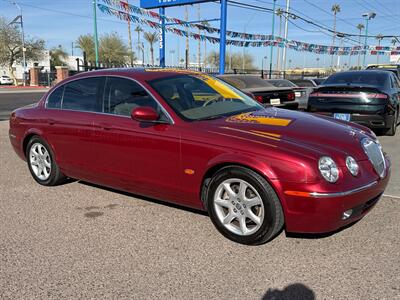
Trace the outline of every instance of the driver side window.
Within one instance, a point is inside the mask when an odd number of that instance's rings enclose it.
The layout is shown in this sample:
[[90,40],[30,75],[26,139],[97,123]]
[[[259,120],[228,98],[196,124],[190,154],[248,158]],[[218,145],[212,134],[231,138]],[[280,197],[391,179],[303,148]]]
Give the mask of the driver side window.
[[160,119],[164,119],[166,118],[157,102],[151,97],[144,88],[132,80],[118,77],[107,77],[106,85],[103,100],[103,110],[105,113],[124,116],[130,116],[132,110],[138,107],[151,107],[160,113]]

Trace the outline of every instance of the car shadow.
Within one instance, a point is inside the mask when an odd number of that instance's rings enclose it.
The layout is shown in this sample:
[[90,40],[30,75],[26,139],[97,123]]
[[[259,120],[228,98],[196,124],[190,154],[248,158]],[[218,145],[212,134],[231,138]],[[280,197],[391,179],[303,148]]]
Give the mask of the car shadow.
[[139,195],[124,191],[118,190],[113,188],[107,187],[92,183],[84,181],[79,180],[78,183],[81,184],[88,186],[93,187],[107,191],[130,197],[132,197],[149,202],[174,208],[179,209],[195,214],[203,215],[208,217],[208,213],[205,211],[188,207],[174,203],[155,199]]
[[[182,210],[191,213],[208,217],[207,211],[203,211],[201,210],[188,207],[174,203],[155,199],[140,195],[135,194],[96,184],[84,181],[79,180],[77,183],[88,186],[119,194],[122,195],[139,199],[144,201],[169,207]],[[287,238],[302,239],[321,239],[329,237],[341,232],[351,227],[361,220],[357,220],[338,229],[334,231],[326,233],[320,233],[316,234],[310,233],[299,233],[287,232],[284,227],[273,237],[275,238],[284,232]]]
[[286,237],[290,238],[301,239],[321,239],[333,236],[353,226],[361,220],[355,220],[355,221],[344,226],[334,231],[329,232],[325,233],[299,233],[289,232],[285,231],[286,235]]
[[300,283],[295,283],[285,287],[283,290],[275,289],[270,289],[266,292],[262,298],[262,300],[315,300],[316,298],[314,291],[310,288]]

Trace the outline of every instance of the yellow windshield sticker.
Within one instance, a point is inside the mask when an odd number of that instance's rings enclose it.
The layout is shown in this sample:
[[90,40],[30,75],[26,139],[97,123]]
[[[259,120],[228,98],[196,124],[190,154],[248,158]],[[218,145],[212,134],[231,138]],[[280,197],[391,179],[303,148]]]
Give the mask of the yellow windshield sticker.
[[243,98],[237,93],[233,90],[227,85],[209,75],[196,71],[189,70],[171,69],[145,69],[146,72],[172,72],[181,74],[185,74],[193,76],[203,81],[223,97],[223,98],[228,99],[238,99],[243,100]]
[[233,116],[226,119],[227,122],[238,123],[253,123],[265,125],[282,126],[288,126],[291,122],[293,120],[280,118],[253,115],[252,113],[245,113],[239,115]]
[[201,74],[203,75],[199,76],[196,76],[201,79],[212,88],[217,92],[224,98],[229,99],[242,99],[242,97],[229,87],[218,80],[210,76]]

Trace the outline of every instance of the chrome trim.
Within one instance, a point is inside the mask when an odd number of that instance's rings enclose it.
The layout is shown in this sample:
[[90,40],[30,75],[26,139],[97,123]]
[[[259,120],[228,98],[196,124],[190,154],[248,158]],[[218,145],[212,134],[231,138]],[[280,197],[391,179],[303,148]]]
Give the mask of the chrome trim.
[[9,133],[9,135],[10,137],[15,139],[16,137],[16,135]]
[[331,193],[324,193],[314,192],[310,193],[311,198],[312,197],[319,198],[324,198],[341,197],[346,196],[363,191],[374,186],[378,183],[378,181],[374,181],[370,183],[361,187],[343,192]]
[[129,116],[117,115],[108,113],[87,111],[75,110],[59,108],[48,108],[47,105],[48,99],[53,92],[59,88],[63,88],[63,92],[62,101],[63,101],[65,89],[65,85],[71,82],[88,78],[103,77],[115,77],[127,79],[132,81],[136,83],[142,87],[153,99],[161,108],[161,109],[170,121],[170,124],[175,124],[175,121],[164,107],[150,91],[140,82],[135,79],[132,78],[127,76],[117,75],[97,75],[93,74],[93,75],[86,76],[82,76],[77,78],[71,79],[64,83],[56,87],[50,92],[46,95],[46,98],[44,103],[44,107],[45,109],[54,110],[58,110],[73,111],[89,113],[108,115],[119,117],[131,118]]

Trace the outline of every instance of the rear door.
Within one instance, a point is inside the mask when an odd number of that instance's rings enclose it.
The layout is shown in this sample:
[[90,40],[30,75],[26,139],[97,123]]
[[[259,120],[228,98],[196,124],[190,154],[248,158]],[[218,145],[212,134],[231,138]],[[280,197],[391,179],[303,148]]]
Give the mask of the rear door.
[[96,155],[96,149],[93,143],[93,122],[96,113],[101,112],[101,102],[102,88],[104,84],[105,77],[90,77],[71,81],[53,91],[47,100],[46,107],[52,110],[51,117],[47,121],[48,125],[46,134],[48,139],[55,151],[57,161],[61,168],[64,169],[69,176],[75,176],[82,179],[90,179],[94,169],[93,162]]

